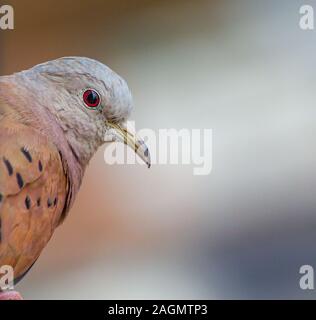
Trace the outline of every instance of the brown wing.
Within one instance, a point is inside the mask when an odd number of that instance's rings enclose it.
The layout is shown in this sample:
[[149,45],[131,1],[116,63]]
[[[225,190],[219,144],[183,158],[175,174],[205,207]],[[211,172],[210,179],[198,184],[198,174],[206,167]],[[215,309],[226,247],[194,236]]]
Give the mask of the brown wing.
[[12,265],[16,279],[25,273],[38,257],[49,240],[58,224],[65,205],[65,199],[67,192],[67,181],[59,153],[56,147],[48,141],[45,136],[40,134],[32,128],[8,119],[0,118],[0,265]]

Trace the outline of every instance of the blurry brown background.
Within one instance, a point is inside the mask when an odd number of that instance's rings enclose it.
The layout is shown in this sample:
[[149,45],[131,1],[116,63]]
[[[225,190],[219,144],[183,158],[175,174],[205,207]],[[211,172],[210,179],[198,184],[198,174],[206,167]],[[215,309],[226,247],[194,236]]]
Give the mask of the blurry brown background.
[[[88,169],[76,202],[65,223],[60,227],[34,267],[17,288],[28,299],[125,298],[261,298],[313,297],[314,293],[299,290],[299,267],[304,264],[316,265],[316,224],[315,175],[316,171],[315,138],[315,75],[316,31],[303,32],[298,26],[300,1],[210,1],[206,0],[188,1],[103,0],[77,1],[73,0],[7,1],[15,10],[15,31],[0,31],[0,74],[16,72],[47,60],[70,55],[93,57],[107,64],[127,80],[133,93],[136,107],[133,116],[138,128],[210,128],[214,130],[213,170],[210,176],[192,176],[192,166],[157,165],[148,170],[141,166],[108,166],[103,161],[104,146],[95,156]],[[316,7],[315,1],[308,2]]]

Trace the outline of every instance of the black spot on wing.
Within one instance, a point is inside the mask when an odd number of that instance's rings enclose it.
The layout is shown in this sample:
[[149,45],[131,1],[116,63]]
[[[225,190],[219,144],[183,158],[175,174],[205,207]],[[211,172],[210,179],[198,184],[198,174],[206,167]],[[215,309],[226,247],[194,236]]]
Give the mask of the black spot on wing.
[[38,164],[38,168],[41,173],[43,169],[43,166],[41,160],[39,160]]
[[39,207],[41,204],[41,198],[38,198],[37,201],[37,206]]
[[24,185],[24,181],[20,173],[17,173],[16,176],[17,182],[20,189],[22,189]]
[[47,202],[47,206],[49,209],[52,205],[53,204],[50,198],[48,198]]
[[31,200],[29,196],[26,196],[25,201],[25,205],[28,210],[30,209],[31,205]]
[[5,165],[9,175],[10,177],[13,173],[13,168],[9,160],[5,158],[3,158],[3,161]]
[[29,151],[24,147],[20,149],[22,150],[21,151],[27,160],[31,163],[32,161],[32,157]]

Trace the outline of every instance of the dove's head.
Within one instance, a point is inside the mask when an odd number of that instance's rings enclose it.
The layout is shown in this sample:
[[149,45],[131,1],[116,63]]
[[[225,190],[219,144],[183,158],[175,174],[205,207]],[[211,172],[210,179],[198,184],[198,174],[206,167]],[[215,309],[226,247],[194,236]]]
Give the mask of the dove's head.
[[144,142],[126,128],[126,122],[131,112],[133,104],[131,93],[125,80],[105,65],[92,59],[79,57],[65,57],[38,65],[19,74],[20,78],[32,87],[30,91],[34,95],[34,99],[45,108],[54,116],[64,132],[68,143],[76,157],[84,164],[88,162],[99,146],[108,141],[120,141],[128,145],[150,166],[150,159],[148,149]]

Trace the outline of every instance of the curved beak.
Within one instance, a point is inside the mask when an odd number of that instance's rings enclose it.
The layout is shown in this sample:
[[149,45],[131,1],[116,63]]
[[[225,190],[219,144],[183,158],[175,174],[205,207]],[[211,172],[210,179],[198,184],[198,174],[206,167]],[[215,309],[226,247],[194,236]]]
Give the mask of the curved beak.
[[148,167],[149,169],[151,165],[151,162],[149,150],[147,146],[143,140],[134,132],[129,128],[128,128],[124,125],[119,125],[115,123],[109,122],[105,123],[109,126],[111,135],[112,135],[112,141],[119,141],[123,143],[132,148],[137,155],[145,162]]

